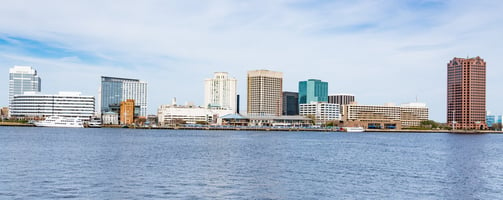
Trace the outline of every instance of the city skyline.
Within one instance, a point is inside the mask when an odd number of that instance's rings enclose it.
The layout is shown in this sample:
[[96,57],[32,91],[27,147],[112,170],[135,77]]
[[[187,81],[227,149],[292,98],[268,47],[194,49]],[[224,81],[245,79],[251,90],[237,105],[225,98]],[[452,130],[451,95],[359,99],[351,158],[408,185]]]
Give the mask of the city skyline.
[[[446,109],[446,61],[454,57],[483,57],[487,64],[487,110],[496,113],[503,113],[503,106],[499,103],[503,97],[498,86],[503,84],[501,79],[503,58],[499,56],[502,17],[499,12],[503,7],[503,3],[492,1],[480,1],[476,3],[465,1],[391,1],[380,2],[374,1],[342,2],[308,1],[274,2],[224,2],[195,4],[188,2],[143,2],[135,4],[122,4],[118,9],[113,3],[107,4],[96,1],[68,2],[41,2],[21,3],[14,1],[5,3],[0,10],[0,51],[1,69],[5,71],[15,65],[33,66],[44,80],[43,92],[51,94],[60,91],[80,91],[84,94],[98,97],[99,76],[115,76],[141,79],[149,83],[149,114],[155,113],[155,109],[160,105],[169,103],[174,96],[181,102],[191,102],[202,106],[204,99],[204,87],[202,83],[209,73],[220,71],[228,72],[238,80],[238,92],[241,96],[241,110],[245,110],[246,88],[246,72],[255,69],[268,69],[284,73],[283,91],[296,91],[298,81],[314,78],[326,81],[330,84],[329,93],[350,93],[355,95],[361,104],[405,103],[414,101],[425,102],[431,110],[430,119],[445,123]],[[0,90],[7,91],[8,76],[0,76]],[[0,93],[0,106],[8,106],[8,93]]]

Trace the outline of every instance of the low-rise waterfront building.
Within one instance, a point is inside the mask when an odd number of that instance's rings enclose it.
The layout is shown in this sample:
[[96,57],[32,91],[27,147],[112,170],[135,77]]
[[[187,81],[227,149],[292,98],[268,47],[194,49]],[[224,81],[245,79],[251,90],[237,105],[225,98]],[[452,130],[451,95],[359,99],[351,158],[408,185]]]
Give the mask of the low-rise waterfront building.
[[307,127],[312,126],[312,119],[309,118],[304,116],[274,116],[270,115],[266,116],[256,115],[248,115],[245,117],[249,119],[249,126],[263,126],[284,127]]
[[233,126],[237,126],[260,127],[307,127],[312,126],[312,119],[304,116],[285,116],[263,115],[247,115],[233,114],[229,114],[218,118],[222,125]]
[[2,107],[0,111],[0,117],[3,119],[8,118],[9,111],[8,107]]
[[161,126],[173,125],[178,124],[194,124],[198,123],[207,124],[216,124],[219,116],[223,116],[229,114],[233,114],[235,110],[227,109],[222,109],[208,108],[191,105],[180,106],[175,104],[171,104],[169,105],[161,105],[158,109],[157,115],[159,124]]
[[102,113],[102,123],[105,125],[118,125],[119,123],[119,114],[115,112],[104,112],[106,113]]
[[422,121],[424,121],[428,120],[429,114],[428,107],[427,109],[426,104],[422,103],[418,103],[414,103],[402,104],[400,107],[401,111],[400,116],[401,124],[403,128],[414,127],[418,127],[420,126]]
[[44,118],[50,116],[58,116],[76,118],[83,120],[90,120],[94,114],[95,100],[94,96],[84,96],[79,92],[60,92],[56,95],[50,95],[33,92],[26,92],[21,95],[14,95],[10,107],[10,111],[11,117],[18,118]]
[[345,125],[343,126],[358,127],[363,127],[369,129],[401,129],[400,116],[400,107],[388,104],[389,105],[367,105],[349,104],[344,106],[345,107],[344,112],[345,112],[343,121]]
[[488,126],[488,127],[493,128],[501,128],[502,120],[502,115],[490,114],[489,112],[486,117],[486,122]]
[[344,126],[360,126],[369,129],[397,129],[420,126],[421,121],[428,120],[428,109],[425,104],[419,103],[415,103],[405,104],[398,106],[392,104],[378,105],[360,105],[353,103],[344,106],[343,112],[345,112],[343,115]]
[[316,124],[324,124],[331,121],[340,121],[341,119],[340,106],[341,105],[337,104],[322,102],[312,102],[308,104],[301,104],[299,105],[300,115],[309,117],[313,117],[315,120]]

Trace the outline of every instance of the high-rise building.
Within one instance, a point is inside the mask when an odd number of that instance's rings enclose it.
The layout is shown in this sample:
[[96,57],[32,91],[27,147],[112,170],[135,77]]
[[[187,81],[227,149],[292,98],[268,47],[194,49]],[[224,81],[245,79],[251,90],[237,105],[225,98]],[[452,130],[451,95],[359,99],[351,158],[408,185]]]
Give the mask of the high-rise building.
[[283,94],[283,115],[299,115],[298,92],[290,92],[284,91]]
[[247,77],[248,84],[247,85],[247,113],[250,115],[282,115],[282,84],[283,76],[282,72],[278,72],[266,70],[255,70],[248,72]]
[[132,79],[101,76],[100,101],[101,113],[110,112],[110,111],[119,112],[118,109],[113,108],[120,108],[120,103],[128,99],[134,99],[135,105],[140,107],[139,116],[143,117],[147,117],[147,83],[136,79]]
[[299,104],[304,104],[314,102],[328,102],[328,83],[317,79],[309,79],[306,81],[300,81],[299,84]]
[[350,104],[350,103],[355,102],[355,96],[350,94],[333,94],[328,96],[328,101],[329,103],[333,103],[341,105],[345,105]]
[[205,95],[204,106],[210,108],[216,108],[232,110],[233,112],[237,111],[237,79],[229,77],[227,72],[215,72],[213,79],[205,79]]
[[455,58],[447,64],[447,121],[450,126],[454,125],[455,128],[466,129],[487,129],[486,120],[486,62],[478,56],[474,58]]
[[24,94],[24,92],[41,92],[41,79],[37,74],[36,70],[29,66],[15,66],[9,69],[9,105],[12,100],[14,96],[20,94]]

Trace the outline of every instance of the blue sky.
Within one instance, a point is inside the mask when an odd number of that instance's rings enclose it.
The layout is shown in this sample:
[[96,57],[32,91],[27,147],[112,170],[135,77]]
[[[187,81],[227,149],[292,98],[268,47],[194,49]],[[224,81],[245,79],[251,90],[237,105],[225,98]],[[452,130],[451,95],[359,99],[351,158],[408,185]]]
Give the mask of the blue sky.
[[352,93],[360,104],[408,103],[417,99],[430,107],[430,119],[445,122],[446,98],[446,64],[454,57],[480,56],[487,61],[487,108],[494,113],[503,113],[502,96],[498,86],[502,84],[500,76],[503,72],[502,42],[503,28],[503,2],[490,0],[473,1],[399,0],[314,1],[300,0],[259,1],[115,1],[17,1],[6,0],[0,8],[0,67],[4,73],[0,78],[0,105],[8,105],[8,69],[14,65],[28,65],[36,68],[43,81],[42,93],[55,93],[62,91],[80,91],[84,94],[97,96],[100,75],[142,79],[149,83],[149,113],[155,113],[158,105],[170,103],[175,96],[179,103],[189,102],[203,104],[203,81],[217,71],[225,71],[238,79],[238,91],[241,95],[242,105],[246,105],[246,71],[264,68],[284,72],[284,91],[297,91],[298,81],[314,78],[329,82],[329,93]]

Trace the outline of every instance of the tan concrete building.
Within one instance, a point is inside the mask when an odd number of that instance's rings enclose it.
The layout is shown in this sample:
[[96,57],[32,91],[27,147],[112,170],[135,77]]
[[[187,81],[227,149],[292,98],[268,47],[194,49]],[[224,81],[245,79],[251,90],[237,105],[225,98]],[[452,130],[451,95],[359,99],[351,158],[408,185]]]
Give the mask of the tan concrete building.
[[401,129],[403,128],[419,126],[422,121],[428,120],[428,109],[425,104],[419,103],[402,104],[400,107],[392,104],[380,105],[359,105],[354,103],[352,104],[344,105],[343,114],[343,126],[355,127],[359,126],[368,129]]
[[266,70],[256,70],[254,71],[249,71],[247,77],[248,84],[247,87],[247,111],[248,115],[276,115],[278,116],[282,114],[282,84],[283,76],[282,72],[277,72]]
[[400,107],[392,105],[369,105],[347,104],[349,105],[344,105],[345,109],[343,109],[345,113],[343,115],[344,126],[355,127],[359,126],[368,129],[401,129],[400,116]]
[[429,114],[428,107],[427,109],[426,104],[422,103],[411,103],[407,104],[403,104],[400,106],[401,112],[401,121],[402,127],[416,127],[420,126],[422,121],[424,121],[428,120]]

